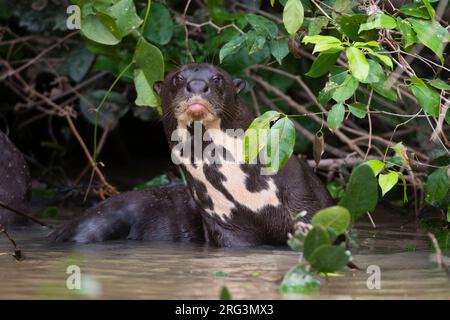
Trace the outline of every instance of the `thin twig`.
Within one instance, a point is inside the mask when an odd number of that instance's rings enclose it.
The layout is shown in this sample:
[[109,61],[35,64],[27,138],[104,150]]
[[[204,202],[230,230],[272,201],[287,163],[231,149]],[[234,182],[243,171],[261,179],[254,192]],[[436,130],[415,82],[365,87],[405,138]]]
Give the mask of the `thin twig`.
[[33,222],[42,226],[50,228],[52,228],[54,227],[32,216],[17,209],[12,207],[1,201],[0,202],[0,207],[1,207],[10,211]]
[[6,78],[11,76],[24,70],[35,63],[41,58],[48,53],[54,49],[59,46],[68,39],[79,33],[79,31],[75,31],[66,35],[66,36],[57,41],[57,42],[44,50],[43,50],[35,57],[27,63],[16,69],[11,70],[4,74],[4,75],[0,76],[0,81],[4,80]]
[[[195,60],[191,52],[189,44],[189,31],[186,23],[184,23],[185,39],[185,46],[189,57],[191,61],[191,62],[195,62]],[[184,9],[183,14],[183,21],[186,21],[186,15],[192,0],[188,0]]]
[[367,158],[371,148],[372,144],[372,121],[370,111],[370,107],[372,99],[373,93],[373,89],[371,89],[369,97],[368,102],[366,107],[368,119],[369,129],[369,133],[368,146],[364,157],[364,161]]
[[88,159],[93,169],[99,178],[101,183],[107,188],[106,192],[110,194],[114,194],[118,193],[117,189],[108,183],[106,179],[101,171],[96,164],[89,151],[74,124],[71,118],[67,115],[66,114],[66,119],[68,123],[71,130],[75,136],[83,150],[87,159]]
[[373,228],[376,229],[376,225],[369,211],[366,212],[366,213],[371,223]]

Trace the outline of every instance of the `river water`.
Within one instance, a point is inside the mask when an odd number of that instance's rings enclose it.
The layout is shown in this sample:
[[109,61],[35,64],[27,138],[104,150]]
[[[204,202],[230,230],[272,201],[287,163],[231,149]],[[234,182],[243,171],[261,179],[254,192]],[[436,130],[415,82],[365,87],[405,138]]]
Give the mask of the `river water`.
[[[298,261],[298,254],[285,248],[218,249],[195,245],[164,244],[129,241],[114,241],[105,243],[84,245],[74,244],[50,244],[45,241],[46,229],[37,227],[9,230],[25,254],[25,259],[19,262],[8,256],[0,256],[0,299],[66,299],[75,298],[88,299],[92,298],[101,299],[218,299],[221,288],[226,286],[234,299],[438,299],[450,299],[450,282],[445,273],[438,269],[426,233],[404,219],[390,215],[385,221],[377,222],[377,230],[367,222],[358,223],[352,234],[359,246],[352,249],[353,260],[363,270],[357,271],[346,270],[327,279],[318,277],[322,286],[317,292],[307,295],[287,295],[280,292],[279,285],[286,271]],[[368,289],[366,282],[369,276],[366,270],[369,265],[377,265],[380,269],[381,289]],[[81,290],[68,290],[67,283],[69,266],[79,266],[81,274]],[[0,233],[0,252],[11,251],[11,244]],[[69,281],[72,285],[77,282]]]

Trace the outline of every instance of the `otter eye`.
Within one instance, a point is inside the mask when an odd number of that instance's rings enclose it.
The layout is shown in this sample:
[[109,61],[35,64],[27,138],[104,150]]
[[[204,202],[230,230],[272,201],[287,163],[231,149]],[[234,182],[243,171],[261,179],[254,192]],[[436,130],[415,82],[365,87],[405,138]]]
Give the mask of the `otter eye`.
[[222,84],[222,77],[220,76],[214,76],[212,79],[212,81],[215,83],[213,84],[220,85]]
[[180,75],[176,75],[173,79],[173,81],[174,85],[178,85],[182,83],[184,80],[184,78]]

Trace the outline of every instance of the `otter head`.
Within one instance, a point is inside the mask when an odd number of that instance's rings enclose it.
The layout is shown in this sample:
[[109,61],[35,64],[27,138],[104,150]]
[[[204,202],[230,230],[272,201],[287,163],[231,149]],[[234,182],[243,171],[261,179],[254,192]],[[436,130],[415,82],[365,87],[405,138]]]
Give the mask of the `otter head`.
[[167,75],[164,81],[155,82],[154,87],[155,92],[161,96],[163,111],[165,117],[173,115],[179,126],[187,127],[194,121],[202,121],[205,125],[216,122],[223,117],[233,117],[236,111],[237,99],[237,95],[245,86],[245,82],[239,79],[232,80],[228,73],[215,66],[205,63],[199,64],[198,63],[184,65]]

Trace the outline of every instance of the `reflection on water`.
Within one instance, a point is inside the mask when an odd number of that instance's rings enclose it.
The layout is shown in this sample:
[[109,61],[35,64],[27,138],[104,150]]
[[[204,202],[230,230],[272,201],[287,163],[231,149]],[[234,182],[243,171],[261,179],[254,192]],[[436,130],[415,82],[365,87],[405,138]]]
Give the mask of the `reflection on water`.
[[[450,299],[450,283],[443,271],[437,269],[426,234],[412,226],[400,228],[401,222],[388,222],[374,230],[366,223],[361,224],[352,232],[359,246],[353,249],[354,261],[363,271],[346,270],[337,276],[321,279],[322,286],[319,292],[310,296],[286,296],[279,292],[279,284],[284,274],[298,259],[298,255],[286,249],[274,248],[240,249],[218,249],[192,245],[160,244],[124,241],[90,245],[50,245],[44,239],[47,231],[38,227],[10,231],[25,253],[26,260],[18,262],[7,256],[0,256],[0,299],[72,298],[198,299],[218,299],[221,286],[227,286],[233,298],[257,299],[307,298],[359,299],[382,298],[396,298],[405,299],[418,298],[433,299],[437,298]],[[71,265],[78,265],[82,270],[82,291],[71,291],[66,288],[67,267]],[[366,267],[376,264],[381,268],[381,290],[369,290],[366,285],[367,276]],[[10,243],[0,237],[0,252],[11,251]]]

